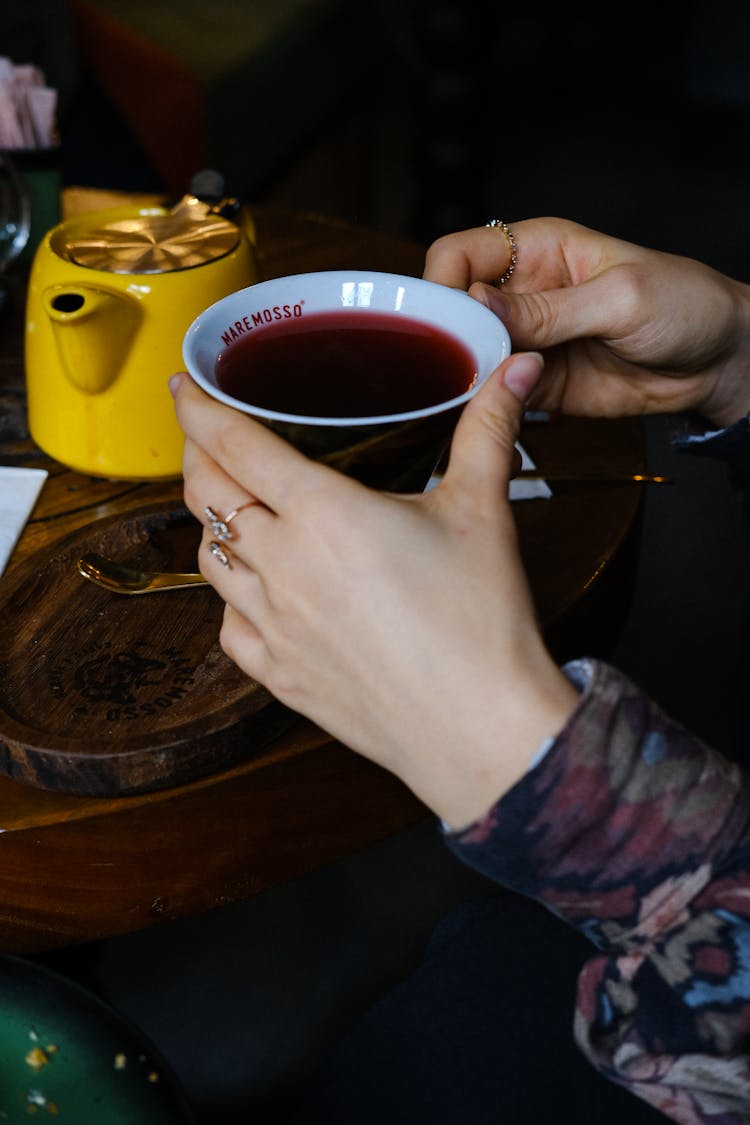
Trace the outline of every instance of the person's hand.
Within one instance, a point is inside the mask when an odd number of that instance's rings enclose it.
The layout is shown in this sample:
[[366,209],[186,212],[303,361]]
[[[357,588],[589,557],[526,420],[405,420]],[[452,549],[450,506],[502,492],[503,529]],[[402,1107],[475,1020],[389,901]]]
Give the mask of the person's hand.
[[490,283],[508,267],[508,241],[498,229],[478,228],[440,238],[427,250],[424,278],[468,291],[498,315],[507,326],[515,349],[535,349],[545,353],[545,375],[529,405],[574,415],[614,416],[696,410],[721,427],[750,412],[750,288],[690,259],[645,249],[560,219],[540,218],[511,224],[518,247],[518,260],[511,278],[499,289]]
[[206,505],[222,515],[255,500],[232,520],[227,568],[210,551],[211,532],[206,529],[199,554],[199,567],[227,603],[221,637],[222,648],[246,673],[268,687],[276,697],[351,747],[396,773],[430,807],[454,827],[462,827],[487,810],[523,772],[541,742],[558,731],[575,705],[576,693],[548,655],[538,629],[517,546],[515,524],[506,494],[523,402],[542,369],[539,356],[518,355],[505,362],[464,411],[454,439],[449,466],[441,485],[426,494],[407,497],[378,493],[305,458],[264,426],[204,395],[185,374],[171,380],[178,418],[187,438],[184,461],[186,503],[204,524]]

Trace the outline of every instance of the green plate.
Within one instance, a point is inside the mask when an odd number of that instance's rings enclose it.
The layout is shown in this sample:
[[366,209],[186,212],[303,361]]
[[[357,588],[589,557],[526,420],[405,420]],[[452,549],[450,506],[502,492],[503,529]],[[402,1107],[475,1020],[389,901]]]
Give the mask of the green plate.
[[12,957],[0,957],[0,1125],[29,1125],[30,1121],[82,1125],[194,1125],[194,1118],[173,1075],[150,1043],[114,1010],[76,984],[37,964]]

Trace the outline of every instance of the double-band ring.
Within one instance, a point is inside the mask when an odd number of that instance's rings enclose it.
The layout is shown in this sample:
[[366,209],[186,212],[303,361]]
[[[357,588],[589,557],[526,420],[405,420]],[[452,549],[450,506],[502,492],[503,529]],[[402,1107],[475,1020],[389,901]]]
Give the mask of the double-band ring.
[[204,511],[208,521],[209,528],[218,541],[225,542],[235,538],[229,526],[238,514],[249,507],[256,505],[258,501],[253,499],[234,509],[225,517],[220,516],[213,508],[209,506],[205,507]]
[[508,281],[514,272],[518,256],[516,240],[514,235],[507,223],[501,220],[493,219],[486,224],[486,227],[499,230],[505,237],[508,247],[510,255],[509,263],[504,273],[495,280],[494,285],[501,286]]

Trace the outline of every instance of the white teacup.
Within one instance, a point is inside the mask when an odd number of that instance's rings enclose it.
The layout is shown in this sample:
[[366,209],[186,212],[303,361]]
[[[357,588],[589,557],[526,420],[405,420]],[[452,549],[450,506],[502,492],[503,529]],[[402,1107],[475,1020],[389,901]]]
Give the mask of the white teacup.
[[[198,316],[184,337],[183,356],[190,375],[212,397],[262,421],[308,455],[375,487],[396,491],[413,491],[424,487],[447,444],[463,406],[510,351],[510,338],[500,319],[466,293],[417,278],[369,271],[335,271],[289,276],[257,284],[223,297]],[[305,371],[305,360],[320,352],[316,367],[297,388],[306,400],[302,409],[293,390],[280,391],[271,374],[272,349],[294,350],[294,367]],[[347,358],[340,361],[327,348],[326,332],[346,341]],[[364,385],[373,376],[392,372],[392,385],[381,386],[376,400]],[[222,377],[241,359],[239,384],[234,378],[229,391]],[[334,392],[322,385],[341,361]],[[416,369],[431,376],[414,389],[411,374]],[[377,402],[377,410],[362,410],[357,403],[367,390],[366,403]],[[433,370],[444,381],[434,393],[431,381]],[[404,396],[421,394],[425,401],[410,401]],[[276,400],[270,408],[262,402],[269,396]],[[390,357],[375,365],[373,355]],[[275,368],[277,381],[284,376],[283,368]],[[322,326],[314,339],[307,333]],[[340,410],[342,399],[352,403]]]

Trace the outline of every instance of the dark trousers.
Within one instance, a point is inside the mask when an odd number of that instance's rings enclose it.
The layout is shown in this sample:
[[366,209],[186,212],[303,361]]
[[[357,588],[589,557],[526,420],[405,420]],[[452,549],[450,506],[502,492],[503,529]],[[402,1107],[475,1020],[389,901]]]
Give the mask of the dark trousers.
[[458,906],[434,931],[422,965],[360,1020],[334,1051],[290,1119],[293,1125],[401,1125],[492,1125],[543,1125],[571,1121],[579,1125],[664,1125],[666,1117],[598,1075],[573,1044],[572,1019],[577,974],[593,948],[585,939],[537,905],[511,894]]

